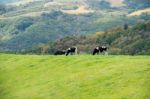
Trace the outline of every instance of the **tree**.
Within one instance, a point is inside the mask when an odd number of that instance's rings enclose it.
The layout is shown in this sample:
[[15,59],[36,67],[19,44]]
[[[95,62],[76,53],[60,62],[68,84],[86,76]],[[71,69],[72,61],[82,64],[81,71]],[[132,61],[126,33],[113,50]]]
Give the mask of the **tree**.
[[124,30],[127,30],[128,28],[128,24],[124,24]]

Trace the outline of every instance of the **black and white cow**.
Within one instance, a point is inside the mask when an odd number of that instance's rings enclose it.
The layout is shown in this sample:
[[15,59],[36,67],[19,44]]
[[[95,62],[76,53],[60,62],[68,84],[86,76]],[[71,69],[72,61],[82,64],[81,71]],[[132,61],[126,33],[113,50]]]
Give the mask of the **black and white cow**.
[[66,51],[64,50],[58,50],[56,51],[55,51],[54,55],[65,55],[66,53]]
[[94,48],[93,53],[93,55],[98,54],[104,52],[108,51],[107,50],[107,47],[105,46],[102,46]]
[[77,47],[70,47],[72,48],[68,48],[66,51],[66,55],[67,57],[70,53],[70,55],[77,54]]

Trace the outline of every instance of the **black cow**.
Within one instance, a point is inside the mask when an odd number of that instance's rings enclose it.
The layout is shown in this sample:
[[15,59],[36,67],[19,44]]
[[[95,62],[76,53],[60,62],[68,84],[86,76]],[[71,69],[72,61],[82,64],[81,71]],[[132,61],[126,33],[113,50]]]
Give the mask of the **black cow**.
[[70,47],[72,48],[68,48],[66,52],[66,56],[70,55],[68,54],[74,55],[72,54],[77,54],[77,47]]
[[107,47],[105,46],[99,46],[101,47],[96,47],[93,51],[93,55],[98,54],[99,54],[100,51],[101,53],[107,51]]
[[54,55],[65,55],[66,53],[66,51],[64,50],[58,50],[56,51],[55,51]]

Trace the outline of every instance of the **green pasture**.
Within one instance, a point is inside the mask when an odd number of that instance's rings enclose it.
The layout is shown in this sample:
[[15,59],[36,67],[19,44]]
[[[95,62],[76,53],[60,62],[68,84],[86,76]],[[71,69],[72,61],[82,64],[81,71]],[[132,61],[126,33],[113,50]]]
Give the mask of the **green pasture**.
[[88,55],[64,56],[39,55],[22,55],[4,54],[0,54],[0,99],[150,99],[150,56],[109,56],[100,55],[96,56]]

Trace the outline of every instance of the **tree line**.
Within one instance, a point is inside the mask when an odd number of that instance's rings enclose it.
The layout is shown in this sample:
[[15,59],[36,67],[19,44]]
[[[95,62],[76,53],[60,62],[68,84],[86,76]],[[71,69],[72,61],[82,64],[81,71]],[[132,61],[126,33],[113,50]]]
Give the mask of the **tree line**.
[[121,55],[119,54],[126,55],[150,55],[150,21],[146,21],[137,24],[133,26],[129,26],[126,24],[125,23],[124,27],[119,27],[108,30],[104,32],[97,32],[94,34],[85,35],[75,36],[69,36],[58,40],[54,42],[50,42],[46,44],[39,44],[38,46],[34,46],[33,48],[23,51],[22,52],[22,53],[27,54],[52,54],[58,49],[62,50],[65,49],[66,49],[72,46],[77,46],[80,54],[90,54],[95,46],[100,46],[104,45],[108,47],[108,53],[114,55]]

